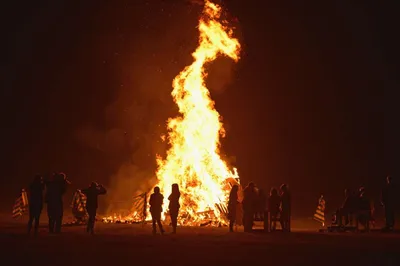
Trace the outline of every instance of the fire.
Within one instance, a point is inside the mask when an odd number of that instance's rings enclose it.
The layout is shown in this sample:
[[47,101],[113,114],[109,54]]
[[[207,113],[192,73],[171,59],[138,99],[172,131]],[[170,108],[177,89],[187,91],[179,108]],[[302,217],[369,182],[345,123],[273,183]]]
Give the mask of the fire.
[[[225,133],[220,115],[214,108],[214,103],[210,97],[210,93],[205,84],[206,72],[206,64],[212,62],[220,55],[225,55],[237,62],[239,58],[240,45],[238,40],[232,37],[234,31],[226,25],[225,21],[220,22],[221,18],[221,7],[211,2],[206,0],[202,15],[199,21],[199,44],[193,55],[194,61],[176,76],[173,82],[172,96],[179,108],[180,116],[168,120],[168,139],[170,146],[165,159],[157,156],[158,169],[156,173],[159,186],[166,199],[171,192],[172,183],[178,183],[181,191],[181,207],[179,220],[181,224],[196,224],[211,212],[214,219],[221,221],[223,217],[218,204],[225,204],[228,198],[230,188],[228,178],[239,178],[236,169],[230,170],[219,154],[220,150],[220,137],[224,137]],[[168,210],[168,200],[164,199],[164,210]]]

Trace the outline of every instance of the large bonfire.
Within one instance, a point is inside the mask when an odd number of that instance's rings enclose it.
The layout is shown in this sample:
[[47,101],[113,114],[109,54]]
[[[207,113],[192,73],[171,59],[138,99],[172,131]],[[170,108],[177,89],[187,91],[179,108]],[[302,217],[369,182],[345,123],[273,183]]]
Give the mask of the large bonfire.
[[[225,133],[220,115],[214,108],[214,103],[210,97],[210,93],[205,84],[206,70],[206,64],[212,62],[220,55],[224,55],[236,61],[239,59],[239,53],[240,45],[237,39],[232,37],[233,31],[228,27],[226,22],[221,20],[221,7],[208,0],[206,0],[202,14],[199,21],[199,44],[193,55],[194,61],[175,77],[173,81],[172,97],[179,108],[180,116],[168,120],[168,141],[170,145],[166,158],[157,157],[158,169],[156,173],[160,189],[166,198],[171,192],[172,183],[178,183],[181,191],[181,197],[180,201],[181,207],[179,220],[181,224],[197,224],[211,213],[214,221],[221,221],[223,212],[220,206],[226,203],[229,195],[230,186],[229,179],[233,178],[238,180],[238,175],[236,169],[230,170],[227,164],[220,156],[220,137],[224,137]],[[168,201],[164,200],[164,210],[168,210]]]
[[[231,58],[235,61],[239,60],[240,45],[237,39],[233,38],[233,30],[227,26],[226,21],[221,21],[221,7],[208,0],[205,0],[202,14],[199,21],[199,44],[193,55],[194,61],[174,78],[172,96],[179,108],[180,116],[168,120],[168,138],[162,137],[163,140],[168,140],[170,148],[165,159],[157,156],[158,168],[156,174],[158,182],[157,184],[166,198],[171,192],[171,185],[175,183],[179,185],[181,193],[180,203],[181,207],[178,219],[179,223],[184,225],[219,224],[225,220],[226,206],[232,183],[239,183],[239,177],[236,169],[230,170],[227,164],[220,156],[220,137],[224,137],[225,133],[220,115],[214,108],[214,103],[210,97],[210,93],[205,84],[206,72],[206,64],[215,60],[220,54]],[[149,195],[145,193],[134,198],[134,205],[131,215],[124,217],[116,215],[104,218],[103,222],[138,222],[143,221],[143,210],[146,206],[145,200]],[[163,209],[168,211],[168,200],[165,199]],[[147,211],[147,219],[152,218]]]

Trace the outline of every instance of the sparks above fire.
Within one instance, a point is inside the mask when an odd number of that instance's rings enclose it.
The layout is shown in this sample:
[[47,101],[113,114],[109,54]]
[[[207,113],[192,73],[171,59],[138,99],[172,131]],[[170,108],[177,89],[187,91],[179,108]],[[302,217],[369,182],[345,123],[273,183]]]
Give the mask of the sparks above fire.
[[230,188],[229,179],[234,178],[239,179],[236,169],[230,170],[219,154],[220,150],[220,137],[224,137],[225,133],[220,115],[215,109],[204,80],[207,75],[206,64],[212,62],[220,55],[229,57],[235,61],[239,60],[240,45],[237,39],[233,38],[233,30],[227,26],[226,21],[221,21],[221,7],[210,1],[206,0],[202,14],[199,21],[199,44],[193,55],[194,61],[176,76],[173,82],[172,96],[179,108],[180,116],[168,120],[168,135],[167,139],[170,145],[166,158],[157,157],[158,169],[156,173],[158,184],[165,198],[163,209],[168,210],[168,202],[167,198],[171,192],[172,183],[178,183],[181,191],[179,224],[199,224],[206,217],[221,221],[223,212],[220,207],[227,202]]

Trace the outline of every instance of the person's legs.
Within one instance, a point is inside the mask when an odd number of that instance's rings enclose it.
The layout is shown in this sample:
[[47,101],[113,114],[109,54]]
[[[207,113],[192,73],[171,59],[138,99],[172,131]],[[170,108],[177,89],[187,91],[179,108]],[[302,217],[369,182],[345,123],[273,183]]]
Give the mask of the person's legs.
[[34,220],[35,224],[34,226],[35,234],[36,236],[38,232],[40,217],[41,213],[39,210],[36,214],[35,212],[35,216]]
[[171,220],[173,229],[173,233],[176,233],[177,223],[177,218],[178,214],[176,213],[171,213]]
[[33,221],[35,216],[34,215],[33,211],[31,209],[29,210],[29,214],[28,229],[28,234],[31,232],[32,226]]
[[90,220],[90,231],[93,235],[94,232],[94,228],[96,219],[96,210],[92,210],[90,214],[91,219]]
[[161,221],[161,213],[157,213],[157,217],[156,220],[159,227],[159,229],[162,235],[164,232],[164,231]]
[[385,207],[385,211],[386,227],[388,229],[393,229],[394,225],[394,212],[393,208],[391,208]]
[[156,232],[156,220],[155,213],[151,213],[152,218],[152,222],[153,234],[157,233]]

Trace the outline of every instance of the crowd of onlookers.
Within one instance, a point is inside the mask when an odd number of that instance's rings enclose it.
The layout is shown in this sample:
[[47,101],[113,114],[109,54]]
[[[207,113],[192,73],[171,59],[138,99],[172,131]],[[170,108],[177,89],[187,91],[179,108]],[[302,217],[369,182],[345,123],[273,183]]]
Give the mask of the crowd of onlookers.
[[[276,223],[279,222],[283,231],[291,232],[291,196],[287,184],[282,184],[279,189],[272,187],[268,197],[262,189],[257,189],[254,183],[250,182],[243,190],[243,199],[239,203],[239,187],[236,183],[231,189],[227,206],[228,211],[227,215],[229,222],[229,229],[232,233],[235,223],[242,222],[245,232],[251,232],[254,224],[254,220],[264,221],[264,226],[268,226],[268,230],[276,230]],[[30,233],[34,221],[35,235],[38,229],[40,216],[45,202],[47,205],[47,212],[49,219],[49,233],[60,233],[63,215],[63,196],[69,183],[64,173],[56,173],[44,178],[37,174],[29,188],[29,213],[28,232]],[[361,187],[357,192],[345,191],[345,200],[342,206],[336,211],[333,223],[339,226],[345,226],[352,223],[354,217],[357,224],[360,223],[369,230],[369,224],[373,219],[373,208],[370,199],[366,196],[365,188]],[[394,230],[396,201],[397,195],[390,176],[387,176],[386,184],[382,191],[381,203],[385,210],[386,225],[383,230]],[[107,192],[102,185],[92,182],[89,187],[79,191],[86,196],[86,208],[89,218],[87,224],[87,232],[93,233],[98,202],[97,197]],[[155,187],[154,192],[150,197],[149,202],[153,225],[153,234],[157,231],[156,225],[158,225],[160,232],[164,234],[161,218],[164,197],[160,192],[159,187]],[[180,206],[179,202],[180,193],[178,184],[173,184],[171,193],[168,198],[169,202],[168,207],[174,234],[176,233],[177,223]],[[243,211],[243,215],[237,215],[240,205]]]
[[[48,226],[49,228],[49,233],[60,233],[61,231],[63,215],[63,195],[66,193],[67,185],[71,183],[67,180],[65,173],[55,173],[44,178],[40,175],[36,175],[29,187],[29,210],[28,233],[31,233],[33,222],[34,224],[34,233],[37,234],[38,230],[40,217],[44,204],[47,204],[47,212],[49,220]],[[90,186],[87,188],[80,190],[86,197],[86,210],[89,216],[87,227],[87,232],[93,233],[97,207],[98,207],[97,200],[98,195],[105,194],[106,190],[102,185],[92,182]]]
[[[375,221],[374,216],[374,206],[373,202],[366,192],[365,187],[361,187],[356,191],[352,191],[348,189],[345,190],[345,199],[342,205],[336,212],[333,218],[333,224],[340,226],[352,225],[354,221],[357,229],[360,223],[366,230],[370,230],[370,223]],[[386,184],[382,189],[380,203],[385,212],[385,219],[386,223],[383,229],[385,231],[391,231],[394,229],[395,221],[395,213],[398,203],[398,196],[394,185],[392,182],[392,177],[388,176],[386,179]]]

